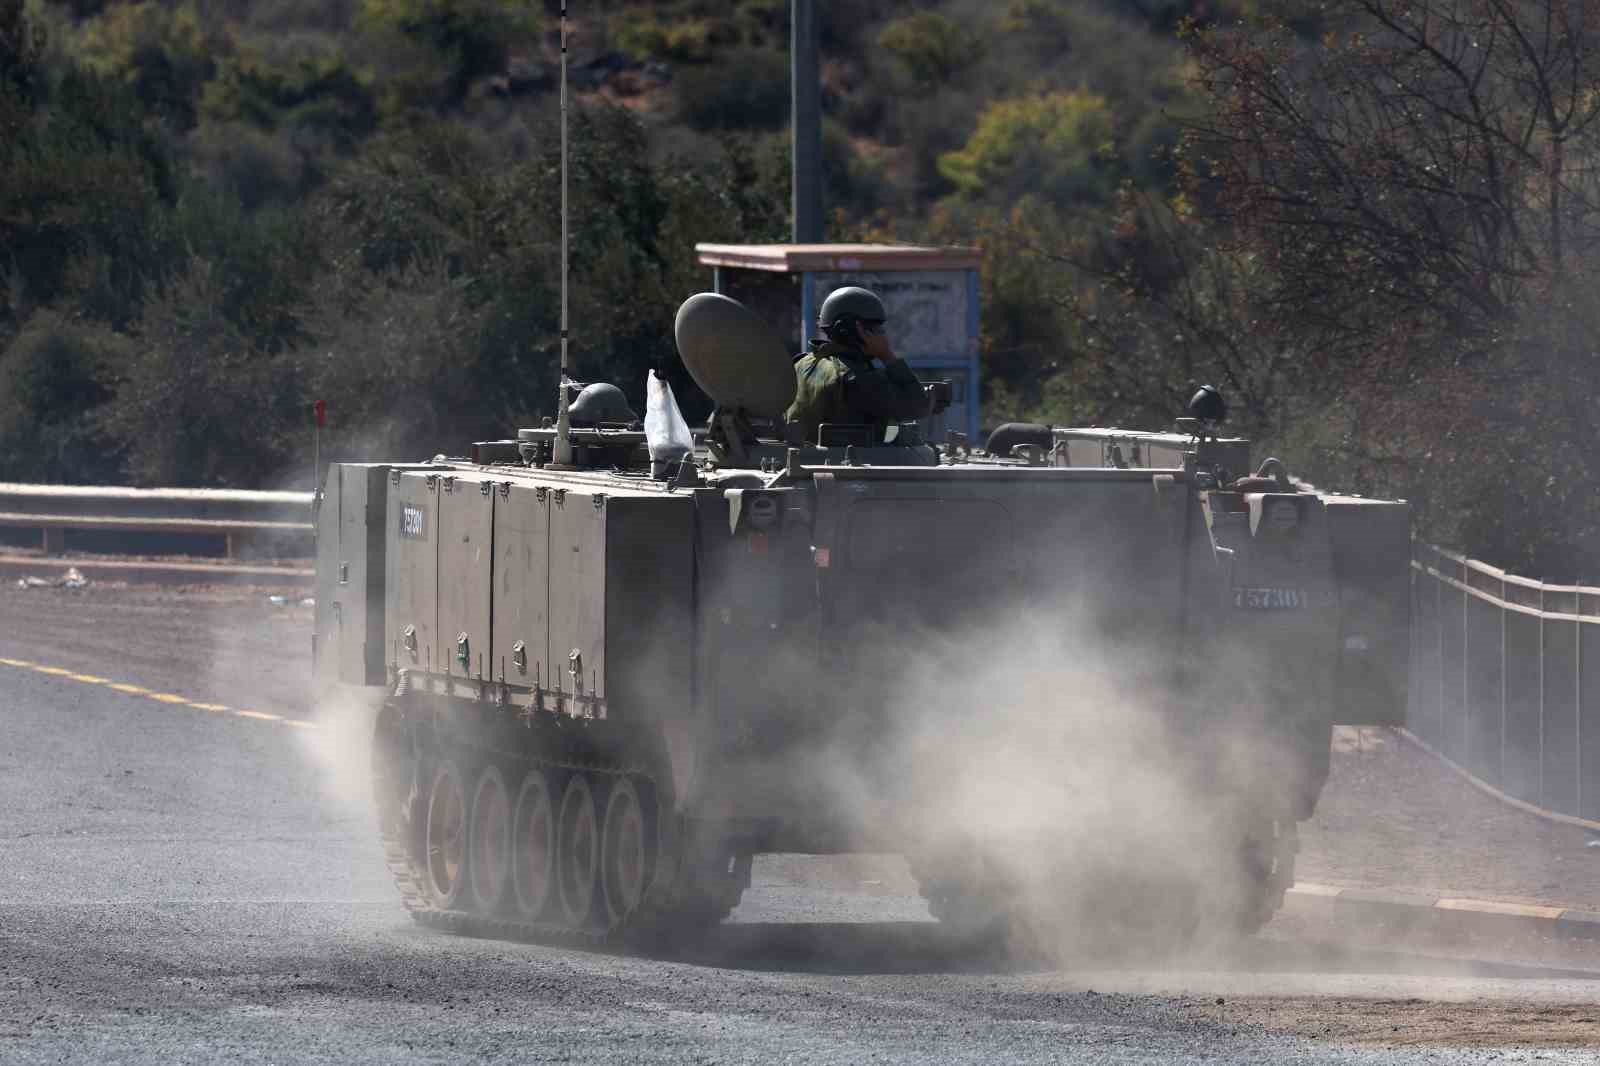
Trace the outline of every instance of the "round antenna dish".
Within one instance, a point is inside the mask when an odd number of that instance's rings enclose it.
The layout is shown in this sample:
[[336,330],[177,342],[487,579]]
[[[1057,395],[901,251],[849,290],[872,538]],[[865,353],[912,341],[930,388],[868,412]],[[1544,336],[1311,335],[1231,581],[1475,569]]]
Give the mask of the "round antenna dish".
[[697,385],[725,410],[741,410],[757,416],[780,420],[795,399],[796,383],[793,361],[776,332],[759,316],[734,299],[715,293],[698,293],[682,303],[675,317],[674,334],[680,357]]

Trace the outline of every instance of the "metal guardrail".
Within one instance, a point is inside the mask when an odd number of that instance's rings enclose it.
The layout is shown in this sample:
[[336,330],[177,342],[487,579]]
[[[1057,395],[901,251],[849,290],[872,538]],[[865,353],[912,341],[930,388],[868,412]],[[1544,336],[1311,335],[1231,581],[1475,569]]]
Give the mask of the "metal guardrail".
[[227,556],[233,557],[240,542],[246,537],[309,538],[314,530],[311,492],[108,487],[0,483],[0,527],[39,529],[44,550],[55,555],[63,552],[67,530],[210,535],[222,538]]
[[1486,783],[1521,801],[1576,818],[1600,819],[1600,587],[1550,584],[1524,578],[1422,542],[1413,542],[1411,664],[1407,708],[1407,726],[1426,743]]

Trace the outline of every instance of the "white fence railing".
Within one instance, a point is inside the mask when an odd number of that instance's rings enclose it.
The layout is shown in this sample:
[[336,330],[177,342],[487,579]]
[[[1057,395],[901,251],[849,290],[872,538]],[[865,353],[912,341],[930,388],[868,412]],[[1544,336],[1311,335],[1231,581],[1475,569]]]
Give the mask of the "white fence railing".
[[0,527],[40,530],[42,548],[58,555],[64,548],[68,530],[90,530],[106,532],[204,535],[221,539],[225,553],[232,557],[243,538],[255,538],[309,549],[313,526],[310,492],[105,487],[0,483]]
[[1417,541],[1412,560],[1411,666],[1407,706],[1407,727],[1428,744],[1487,784],[1517,799],[1567,816],[1600,820],[1600,588],[1545,583],[1524,578]]

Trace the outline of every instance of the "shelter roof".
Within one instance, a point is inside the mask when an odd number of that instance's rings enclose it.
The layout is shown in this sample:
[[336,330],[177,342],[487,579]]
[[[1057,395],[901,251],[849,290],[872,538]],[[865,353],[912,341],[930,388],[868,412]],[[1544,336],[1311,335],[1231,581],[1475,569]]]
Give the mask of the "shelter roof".
[[977,248],[874,244],[753,244],[745,245],[698,243],[696,249],[698,263],[707,266],[789,273],[813,271],[866,272],[916,270],[958,270],[979,268],[981,255]]

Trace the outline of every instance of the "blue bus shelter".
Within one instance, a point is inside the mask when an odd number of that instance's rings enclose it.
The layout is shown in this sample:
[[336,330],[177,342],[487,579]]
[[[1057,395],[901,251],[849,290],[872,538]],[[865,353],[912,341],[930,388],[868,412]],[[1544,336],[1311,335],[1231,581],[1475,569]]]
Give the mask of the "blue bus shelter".
[[816,312],[827,295],[837,288],[855,285],[873,290],[883,300],[890,315],[888,333],[896,351],[925,380],[948,379],[952,386],[952,406],[929,422],[930,439],[940,439],[948,429],[960,430],[977,441],[980,427],[979,303],[978,282],[979,252],[974,248],[867,244],[785,244],[733,245],[697,243],[697,262],[713,269],[713,290],[738,298],[766,317],[786,335],[797,352],[816,331]]

